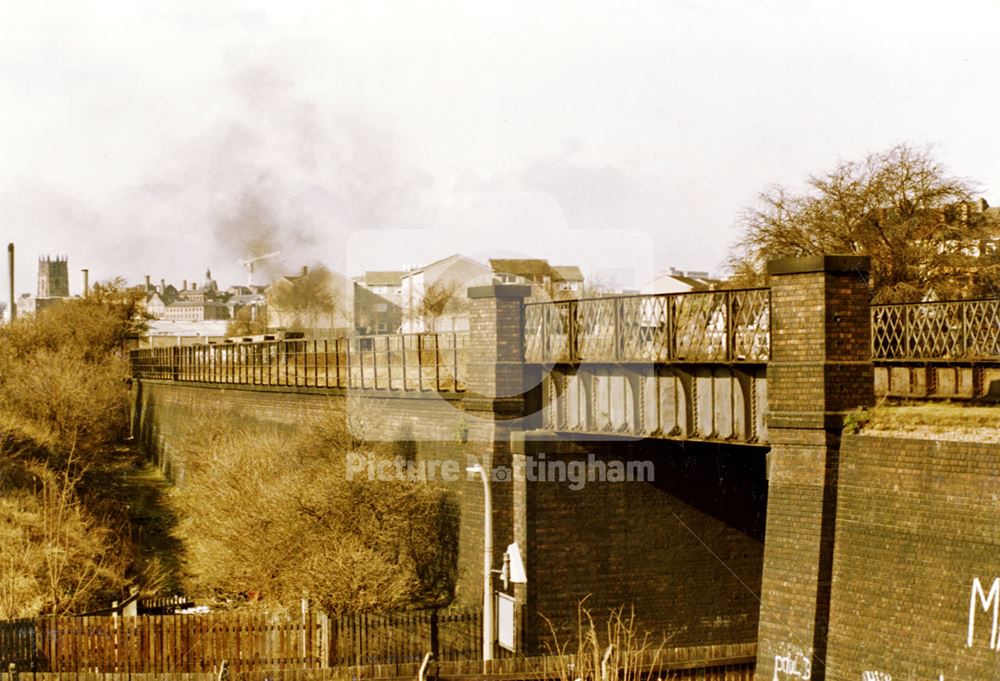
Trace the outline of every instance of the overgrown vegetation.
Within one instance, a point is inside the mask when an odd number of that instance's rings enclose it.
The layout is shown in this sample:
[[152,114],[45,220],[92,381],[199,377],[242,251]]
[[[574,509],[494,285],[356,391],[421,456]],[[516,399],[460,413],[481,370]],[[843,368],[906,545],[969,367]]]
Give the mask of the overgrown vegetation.
[[664,652],[669,639],[664,635],[657,637],[648,632],[641,631],[633,610],[626,611],[624,607],[611,610],[605,623],[596,624],[591,610],[585,608],[585,599],[578,604],[577,629],[572,637],[560,639],[559,633],[553,623],[549,621],[550,633],[553,642],[547,645],[547,653],[561,659],[556,677],[561,681],[577,681],[581,679],[589,681],[639,681],[655,678],[662,678],[664,663]]
[[119,596],[128,583],[142,578],[128,569],[129,537],[122,514],[102,487],[94,483],[104,469],[117,465],[123,453],[121,442],[127,434],[126,364],[122,345],[141,323],[137,296],[125,290],[120,280],[97,285],[88,299],[67,301],[0,329],[0,521],[0,618],[77,612]]
[[1000,405],[988,406],[960,403],[944,402],[909,405],[896,405],[885,402],[874,407],[849,414],[845,420],[845,430],[849,433],[861,432],[867,435],[882,435],[924,437],[940,440],[965,440],[981,442],[1000,442]]
[[267,332],[267,325],[266,308],[262,308],[258,311],[256,319],[250,308],[245,307],[237,311],[236,315],[227,323],[226,330],[226,335],[230,337],[262,335]]
[[376,462],[394,457],[392,450],[367,448],[353,437],[341,414],[336,412],[298,437],[258,429],[233,432],[209,419],[198,424],[178,457],[184,476],[173,497],[180,522],[178,531],[187,553],[186,586],[189,594],[245,602],[247,595],[271,608],[294,607],[305,596],[332,614],[447,604],[453,592],[457,531],[457,514],[440,492],[423,483],[398,480],[371,480],[366,473],[348,477],[346,465],[348,453],[362,451]]

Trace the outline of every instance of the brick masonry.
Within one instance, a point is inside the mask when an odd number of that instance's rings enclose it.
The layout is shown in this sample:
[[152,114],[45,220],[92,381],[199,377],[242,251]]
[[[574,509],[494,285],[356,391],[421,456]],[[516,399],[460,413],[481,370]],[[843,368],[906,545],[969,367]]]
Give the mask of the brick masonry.
[[[919,440],[861,435],[844,437],[841,452],[829,644],[827,656],[827,679],[912,679],[922,681],[988,679],[1000,678],[997,650],[990,647],[1000,600],[1000,587],[988,609],[983,607],[973,581],[978,579],[987,602],[1000,570],[1000,444]],[[970,645],[970,603],[974,614]]]
[[520,545],[527,547],[528,585],[516,593],[524,608],[524,639],[529,652],[548,652],[556,639],[565,642],[576,634],[578,604],[590,610],[601,628],[612,609],[623,607],[626,615],[634,613],[640,630],[667,637],[671,646],[754,642],[756,634],[763,549],[764,512],[766,505],[763,450],[726,445],[656,441],[614,443],[550,441],[537,434],[515,446],[515,467],[587,461],[590,454],[597,461],[652,462],[652,473],[645,480],[590,482],[576,490],[570,482],[524,481],[515,493],[515,534]]
[[771,448],[768,457],[768,501],[756,677],[760,681],[801,678],[824,680],[836,516],[839,440],[844,412],[871,402],[873,393],[867,277],[868,258],[845,256],[820,256],[787,259],[769,264],[771,286],[772,360],[768,365],[768,425]]

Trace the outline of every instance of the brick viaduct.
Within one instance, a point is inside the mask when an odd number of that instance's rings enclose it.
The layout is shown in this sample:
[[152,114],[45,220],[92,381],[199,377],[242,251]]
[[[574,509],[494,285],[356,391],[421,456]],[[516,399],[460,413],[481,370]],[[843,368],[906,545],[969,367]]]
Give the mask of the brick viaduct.
[[[395,366],[372,345],[369,365],[364,344],[348,345],[332,367],[329,350],[312,356],[290,384],[286,357],[284,380],[265,379],[275,361],[215,348],[210,372],[179,350],[139,351],[134,357],[133,428],[163,468],[184,484],[171,453],[205,413],[238,427],[250,423],[290,429],[337,408],[366,439],[404,442],[415,461],[475,458],[496,473],[492,488],[496,567],[507,545],[516,541],[524,554],[528,583],[509,587],[517,603],[519,649],[543,653],[553,631],[575,632],[578,605],[582,600],[598,617],[621,604],[633,608],[643,628],[667,633],[674,646],[757,643],[757,679],[986,678],[995,675],[996,612],[1000,607],[999,445],[842,435],[845,413],[873,402],[876,391],[905,393],[935,380],[947,390],[985,391],[983,376],[998,378],[995,361],[971,370],[918,363],[875,370],[866,258],[826,255],[772,262],[766,314],[735,329],[739,309],[750,309],[749,298],[727,299],[724,349],[682,348],[680,307],[661,319],[657,308],[617,306],[600,327],[616,329],[611,341],[575,338],[554,307],[529,309],[522,286],[494,286],[469,289],[471,324],[458,388],[458,348],[432,369],[408,366],[405,340]],[[457,603],[482,602],[482,489],[478,480],[465,477],[441,484],[461,512]],[[526,473],[533,466],[587,461],[594,472],[612,462],[653,462],[654,480],[618,483],[532,482]],[[642,348],[656,343],[654,326],[673,334],[670,343],[643,360],[621,331],[628,320],[643,329]],[[455,370],[451,385],[442,388],[441,366]],[[753,348],[759,337],[767,338],[766,353]],[[526,319],[542,334],[530,339]]]

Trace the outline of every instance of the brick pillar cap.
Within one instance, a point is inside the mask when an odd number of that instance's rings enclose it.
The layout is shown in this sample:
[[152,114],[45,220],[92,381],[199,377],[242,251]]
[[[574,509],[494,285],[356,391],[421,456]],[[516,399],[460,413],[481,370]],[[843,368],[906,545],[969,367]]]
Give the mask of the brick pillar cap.
[[767,265],[767,275],[778,275],[822,272],[844,274],[862,274],[867,275],[870,271],[870,257],[865,255],[817,255],[797,257],[784,257],[769,261]]
[[512,298],[521,299],[528,298],[531,294],[531,287],[523,285],[482,285],[468,288],[468,296],[470,299],[503,298],[511,299]]

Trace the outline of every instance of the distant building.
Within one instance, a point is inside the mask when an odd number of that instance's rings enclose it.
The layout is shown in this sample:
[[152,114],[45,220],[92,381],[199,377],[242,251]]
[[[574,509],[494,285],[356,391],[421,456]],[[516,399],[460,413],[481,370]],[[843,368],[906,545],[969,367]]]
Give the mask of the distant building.
[[406,272],[400,271],[366,271],[363,276],[356,278],[357,283],[363,288],[398,304],[400,303],[402,292],[402,278]]
[[546,259],[490,259],[490,265],[494,274],[494,280],[501,284],[519,284],[532,286],[531,300],[578,298],[583,291],[584,279],[582,272],[578,266],[551,266]]
[[48,256],[39,257],[38,271],[37,297],[41,299],[46,298],[66,298],[70,296],[69,289],[68,262],[67,258],[58,256],[54,259]]
[[[264,317],[267,301],[266,295],[259,293],[245,293],[247,294],[229,295],[224,304],[228,310],[229,318],[235,318],[242,310],[249,310],[249,320],[254,321]],[[230,287],[227,291],[234,288],[245,289],[248,287]]]
[[228,321],[222,320],[188,321],[154,320],[147,323],[141,342],[141,346],[152,347],[199,345],[225,342]]
[[147,293],[145,304],[145,310],[147,314],[154,319],[162,319],[168,305],[164,296],[154,289],[152,292]]
[[310,273],[307,267],[303,267],[300,274],[282,276],[275,280],[267,290],[268,329],[302,331],[313,337],[335,337],[349,334],[354,329],[354,294],[355,282],[341,274],[329,270],[329,281],[317,278],[318,272]]
[[557,299],[562,298],[575,298],[582,294],[584,289],[584,277],[581,269],[577,266],[552,266],[553,273],[553,292],[552,297]]
[[399,303],[399,296],[390,293],[382,294],[376,293],[356,282],[353,297],[353,319],[355,332],[363,335],[396,333],[400,329],[402,321],[402,312]]
[[226,320],[230,318],[228,306],[224,303],[215,301],[186,300],[182,299],[166,305],[158,319],[170,321],[193,321],[216,320]]
[[36,295],[22,294],[17,302],[17,313],[23,315],[35,314],[70,297],[69,288],[68,261],[66,257],[58,257],[43,256],[38,259],[37,290]]
[[696,271],[683,271],[671,268],[642,286],[639,292],[643,294],[666,294],[715,289],[721,284],[721,280],[711,277],[708,272]]
[[193,302],[199,302],[216,301],[223,297],[220,293],[217,282],[212,278],[210,268],[206,272],[204,283],[199,287],[194,287],[180,291],[177,296],[182,300]]
[[490,259],[489,263],[494,275],[494,280],[500,284],[519,284],[532,286],[532,299],[552,297],[555,272],[546,259]]
[[467,289],[471,286],[487,284],[492,281],[492,270],[489,266],[461,254],[454,254],[425,266],[404,273],[401,278],[402,318],[402,332],[407,333],[434,331],[447,332],[468,330]]

